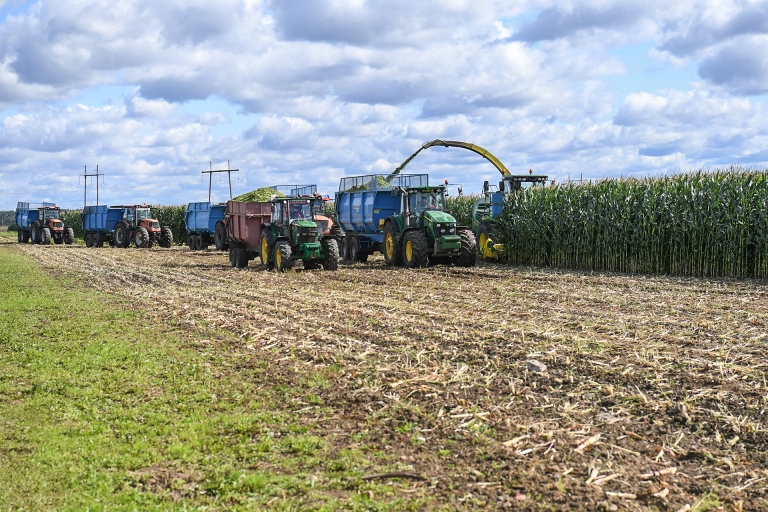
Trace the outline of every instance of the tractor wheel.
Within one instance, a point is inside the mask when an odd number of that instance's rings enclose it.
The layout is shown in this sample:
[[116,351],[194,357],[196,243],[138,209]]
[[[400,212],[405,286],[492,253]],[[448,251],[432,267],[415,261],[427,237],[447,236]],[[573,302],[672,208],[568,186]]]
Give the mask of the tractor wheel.
[[86,247],[89,248],[93,247],[93,238],[91,233],[86,233],[84,237]]
[[225,224],[221,221],[218,221],[215,227],[215,231],[214,242],[216,249],[222,251],[227,249],[228,243]]
[[425,266],[428,262],[428,241],[426,235],[420,231],[411,231],[406,233],[404,237],[403,258],[403,262],[407,268],[412,268]]
[[134,235],[134,243],[137,248],[145,248],[149,242],[149,235],[147,230],[144,226],[140,226],[135,229]]
[[115,227],[114,236],[114,242],[116,247],[121,248],[127,248],[130,241],[129,236],[128,227],[124,224],[120,223]]
[[39,242],[39,238],[38,227],[36,224],[32,224],[30,228],[30,237],[32,244],[38,244]]
[[51,233],[49,228],[45,227],[43,227],[40,231],[40,243],[43,245],[49,245],[51,242]]
[[322,246],[325,253],[325,260],[322,262],[325,270],[335,271],[338,269],[339,261],[338,243],[336,239],[327,237],[322,240]]
[[188,237],[188,241],[187,245],[190,250],[195,250],[196,244],[197,235],[190,234]]
[[461,229],[457,231],[461,241],[461,246],[459,255],[453,258],[453,263],[459,266],[466,267],[470,267],[475,266],[477,258],[477,244],[474,235],[470,229]]
[[275,248],[275,267],[279,272],[284,272],[292,268],[295,263],[291,257],[292,253],[290,245],[285,241],[276,243]]
[[488,224],[484,223],[480,225],[476,242],[477,250],[479,253],[482,260],[497,259],[497,255],[494,253],[492,248],[493,244],[493,235]]
[[383,249],[385,264],[389,266],[398,266],[403,264],[402,256],[402,252],[400,249],[396,232],[395,233],[395,228],[392,222],[388,222],[384,228],[384,245]]
[[159,242],[160,247],[166,248],[170,248],[173,244],[173,234],[171,228],[167,226],[163,226],[165,227],[161,227]]
[[270,262],[270,249],[268,235],[268,229],[264,228],[261,232],[260,253],[260,257],[262,264],[262,269],[268,270],[272,270],[274,267],[274,257]]
[[64,229],[63,242],[67,245],[72,245],[74,242],[75,237],[74,236],[74,232],[73,228],[69,227]]
[[197,235],[195,236],[194,245],[194,249],[198,251],[203,250],[204,246],[203,235]]

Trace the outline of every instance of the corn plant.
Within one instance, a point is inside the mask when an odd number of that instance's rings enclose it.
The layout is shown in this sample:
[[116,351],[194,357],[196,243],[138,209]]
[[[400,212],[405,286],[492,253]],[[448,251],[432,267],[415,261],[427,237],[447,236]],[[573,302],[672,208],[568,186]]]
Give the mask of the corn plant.
[[768,172],[731,167],[712,172],[698,171],[656,178],[609,179],[586,185],[569,185],[527,190],[507,197],[499,224],[500,240],[507,248],[506,257],[510,263],[622,272],[717,277],[768,277]]

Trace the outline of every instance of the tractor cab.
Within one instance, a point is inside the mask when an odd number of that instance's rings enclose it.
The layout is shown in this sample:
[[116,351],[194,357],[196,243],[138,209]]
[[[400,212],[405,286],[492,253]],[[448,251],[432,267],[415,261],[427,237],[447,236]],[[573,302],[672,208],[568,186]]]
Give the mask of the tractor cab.
[[280,236],[287,237],[292,243],[292,245],[298,245],[304,243],[316,243],[321,234],[315,221],[310,198],[276,198],[272,200],[272,226],[276,228]]
[[[310,219],[315,222],[321,235],[329,235],[334,225],[332,219],[325,215],[327,201],[331,198],[327,196],[321,196],[317,191],[317,185],[275,185],[268,188],[275,190],[279,195],[289,199],[295,199],[308,200],[311,213],[306,211],[305,207],[296,205],[292,206],[293,210],[289,214],[290,220],[305,220]],[[280,197],[274,196],[273,201],[280,199]]]

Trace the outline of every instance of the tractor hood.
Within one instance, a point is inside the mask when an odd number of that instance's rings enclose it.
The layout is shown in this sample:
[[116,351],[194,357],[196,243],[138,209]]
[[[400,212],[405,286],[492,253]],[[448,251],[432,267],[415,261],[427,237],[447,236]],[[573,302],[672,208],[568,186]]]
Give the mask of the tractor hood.
[[454,217],[447,213],[439,210],[424,210],[424,219],[436,223],[455,223],[456,221]]
[[311,220],[295,220],[291,222],[291,226],[294,227],[317,228],[315,227],[317,226],[315,222]]

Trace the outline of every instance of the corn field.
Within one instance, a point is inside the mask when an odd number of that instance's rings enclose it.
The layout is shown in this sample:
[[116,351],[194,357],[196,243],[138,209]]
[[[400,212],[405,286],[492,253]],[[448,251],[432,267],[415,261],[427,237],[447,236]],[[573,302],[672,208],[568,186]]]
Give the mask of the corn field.
[[768,172],[731,167],[713,172],[700,171],[657,178],[605,180],[593,184],[550,187],[508,196],[499,225],[499,239],[507,248],[507,259],[510,263],[608,271],[713,277],[768,277]]

